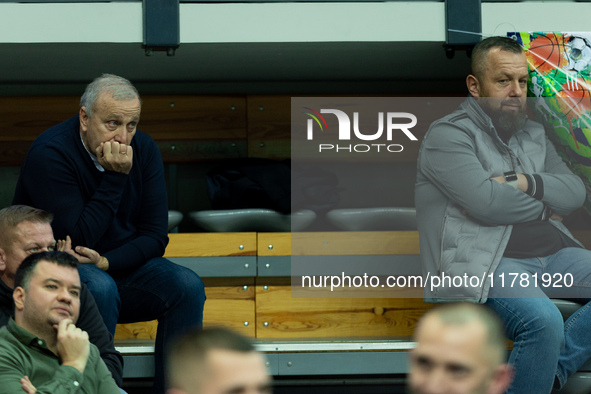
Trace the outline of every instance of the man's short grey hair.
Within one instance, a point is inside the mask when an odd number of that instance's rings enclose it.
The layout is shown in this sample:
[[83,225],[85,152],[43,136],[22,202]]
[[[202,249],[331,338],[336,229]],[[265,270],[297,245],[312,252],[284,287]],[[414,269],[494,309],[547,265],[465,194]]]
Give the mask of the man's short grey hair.
[[122,77],[105,73],[93,80],[86,88],[80,100],[80,108],[85,107],[85,111],[90,118],[94,110],[94,106],[97,99],[101,93],[110,93],[113,98],[117,100],[131,100],[135,98],[141,99],[137,90],[130,81]]

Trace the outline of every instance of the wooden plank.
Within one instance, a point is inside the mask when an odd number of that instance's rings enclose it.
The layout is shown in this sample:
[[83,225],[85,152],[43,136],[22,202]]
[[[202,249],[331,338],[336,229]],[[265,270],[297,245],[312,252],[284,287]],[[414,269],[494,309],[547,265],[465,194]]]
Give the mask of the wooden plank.
[[256,233],[172,233],[168,235],[170,240],[165,252],[164,257],[189,257],[212,256],[252,256],[256,255]]
[[164,163],[186,163],[198,161],[227,159],[245,157],[247,156],[247,145],[245,140],[158,140],[157,143],[159,149]]
[[278,96],[252,95],[247,97],[248,135],[248,153],[249,157],[257,157],[277,159],[287,158],[291,157],[291,96]]
[[431,304],[426,304],[419,298],[292,298],[289,278],[280,280],[257,278],[256,299],[257,338],[303,338],[348,337],[403,336],[411,336],[420,317],[427,309],[431,308]]
[[0,166],[21,166],[25,158],[32,141],[0,141]]
[[259,256],[287,256],[291,255],[291,245],[292,233],[258,233],[257,238],[257,250]]
[[204,278],[207,299],[204,310],[204,327],[221,326],[227,327],[235,330],[249,337],[254,337],[256,328],[255,307],[255,286],[254,278]]
[[[246,98],[242,96],[161,95],[142,96],[142,111],[139,129],[151,135],[155,140],[190,139],[208,139],[219,140],[246,139]],[[80,96],[32,96],[30,97],[0,97],[0,115],[3,121],[0,127],[0,141],[32,141],[44,130],[72,117],[79,112]]]
[[70,118],[78,113],[80,97],[72,96],[41,96],[39,97],[0,97],[0,117],[2,121],[0,124],[0,141],[28,141],[32,142],[37,136],[45,130],[61,122]]
[[[192,95],[142,95],[143,106],[139,128],[153,137],[157,142],[162,141],[162,153],[166,162],[188,162],[198,160],[234,157],[243,157],[247,154],[241,145],[248,145],[248,156],[282,159],[291,157],[291,97],[282,95],[217,96]],[[2,144],[0,165],[20,165],[29,144],[43,131],[75,115],[79,109],[79,96],[34,96],[30,97],[0,97],[0,117],[4,120],[0,126],[0,141],[16,143],[11,145]],[[452,111],[456,101],[452,100],[440,101],[421,116],[421,122],[412,131],[421,141],[431,121]],[[420,142],[411,144],[405,144],[403,152],[384,155],[363,155],[366,161],[416,162]],[[348,156],[336,155],[328,151],[321,157],[326,160],[341,160]],[[194,145],[191,141],[203,141],[210,148]],[[172,145],[179,147],[177,153],[172,150]],[[227,146],[221,141],[228,141]]]
[[[207,299],[204,309],[204,327],[223,326],[233,329],[249,337],[255,337],[255,295],[254,278],[203,278]],[[158,321],[153,321],[123,324],[117,324],[115,339],[156,339]]]
[[156,339],[158,321],[152,319],[152,321],[123,324],[117,324],[114,339]]
[[[157,141],[163,141],[160,147],[165,162],[188,162],[197,160],[242,157],[246,156],[247,129],[246,122],[246,98],[243,96],[151,95],[142,96],[142,111],[139,129],[149,134]],[[47,129],[74,116],[79,110],[79,96],[33,96],[29,97],[0,97],[0,117],[3,121],[0,125],[0,165],[21,166],[30,144],[37,136]],[[206,142],[198,145],[191,142],[196,140]]]
[[142,111],[139,129],[151,135],[156,140],[192,140],[196,139],[215,140],[225,140],[241,139],[246,140],[247,136],[246,129],[246,99],[242,96],[209,96],[187,95],[160,95],[156,96],[142,96]]
[[258,233],[258,256],[321,255],[382,255],[386,254],[401,255],[416,255],[420,254],[418,231],[368,231],[366,232],[309,232],[287,233]]

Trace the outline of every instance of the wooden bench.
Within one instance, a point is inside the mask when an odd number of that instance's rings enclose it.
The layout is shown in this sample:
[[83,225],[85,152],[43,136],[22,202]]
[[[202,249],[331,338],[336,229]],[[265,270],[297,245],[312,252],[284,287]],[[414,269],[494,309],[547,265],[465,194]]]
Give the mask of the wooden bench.
[[[410,337],[419,318],[430,305],[424,304],[421,298],[393,298],[391,293],[385,297],[359,298],[293,298],[291,288],[291,256],[317,258],[364,259],[370,256],[395,264],[412,265],[415,272],[420,275],[418,256],[418,233],[414,232],[358,232],[278,233],[210,233],[170,234],[170,243],[165,256],[175,262],[194,270],[201,275],[206,285],[207,299],[204,314],[204,326],[223,325],[234,329],[252,338],[259,349],[265,352],[272,372],[277,375],[326,374],[404,373],[406,369],[406,351],[414,346]],[[116,345],[125,357],[125,377],[150,377],[153,369],[152,353],[156,327],[156,321],[117,326]]]
[[[196,270],[204,279],[208,299],[205,306],[204,326],[223,325],[235,329],[252,338],[257,348],[265,353],[270,371],[277,376],[350,374],[403,374],[407,372],[407,352],[414,347],[411,337],[417,322],[425,311],[431,307],[419,298],[291,298],[291,256],[361,257],[372,256],[387,259],[393,264],[416,265],[415,271],[420,273],[418,232],[340,232],[291,234],[287,233],[215,233],[173,234],[165,256],[176,262]],[[124,377],[129,378],[150,378],[153,373],[153,351],[156,322],[150,322],[147,329],[144,323],[118,326],[116,345],[125,357]],[[589,248],[591,244],[591,231],[575,231],[575,236]]]

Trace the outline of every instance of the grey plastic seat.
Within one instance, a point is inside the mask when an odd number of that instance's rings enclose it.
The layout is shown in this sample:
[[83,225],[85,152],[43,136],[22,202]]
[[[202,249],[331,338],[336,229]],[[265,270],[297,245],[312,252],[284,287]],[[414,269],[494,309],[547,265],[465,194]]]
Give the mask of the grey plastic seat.
[[181,212],[173,210],[169,210],[168,213],[168,231],[170,232],[174,229],[179,225],[183,218],[183,214]]
[[[560,391],[554,390],[553,393],[568,394],[587,394],[591,393],[591,358],[574,374],[568,379],[564,387]],[[568,319],[571,315],[579,309],[582,305],[573,301],[558,299],[551,299],[560,311],[564,320]]]

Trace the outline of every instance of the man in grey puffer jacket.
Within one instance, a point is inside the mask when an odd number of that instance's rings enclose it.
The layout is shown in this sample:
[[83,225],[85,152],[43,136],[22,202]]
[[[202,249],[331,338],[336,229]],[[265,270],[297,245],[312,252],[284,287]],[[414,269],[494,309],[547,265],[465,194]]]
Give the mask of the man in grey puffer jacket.
[[[528,73],[527,57],[517,42],[505,37],[492,37],[482,41],[473,49],[472,74],[467,77],[467,86],[471,96],[453,113],[433,123],[420,148],[415,196],[424,275],[430,279],[425,288],[425,301],[438,302],[466,300],[486,304],[503,319],[508,338],[515,342],[510,361],[516,371],[510,393],[549,393],[553,387],[560,387],[591,355],[591,339],[587,331],[591,326],[591,253],[584,249],[562,223],[562,218],[583,205],[585,197],[585,185],[562,161],[546,136],[543,126],[525,116]],[[550,298],[582,298],[584,306],[565,323]]]

